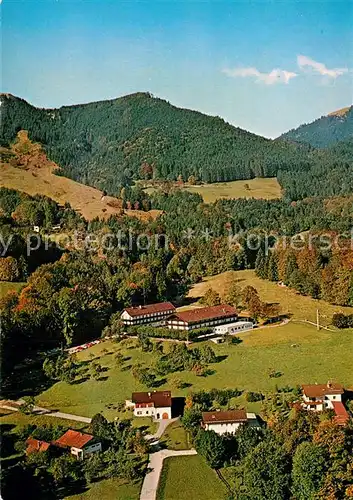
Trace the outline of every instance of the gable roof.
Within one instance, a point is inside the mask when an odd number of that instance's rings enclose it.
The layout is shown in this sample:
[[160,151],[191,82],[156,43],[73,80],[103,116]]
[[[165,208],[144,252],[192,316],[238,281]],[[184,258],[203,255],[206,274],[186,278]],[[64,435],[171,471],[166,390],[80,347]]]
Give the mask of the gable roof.
[[208,424],[213,423],[240,423],[247,422],[247,415],[245,410],[232,410],[230,411],[222,411],[202,412],[202,418],[203,422]]
[[342,402],[336,401],[332,401],[333,408],[335,412],[335,414],[334,421],[339,425],[346,425],[348,422],[350,418],[348,413]]
[[166,312],[170,310],[175,310],[175,306],[170,302],[161,302],[163,303],[158,303],[138,306],[134,307],[130,307],[123,309],[131,316],[137,316],[147,314],[151,314],[159,312]]
[[142,404],[153,403],[155,407],[171,407],[172,401],[171,395],[171,391],[153,391],[151,392],[138,392],[132,393],[132,399],[133,403],[138,404]]
[[34,452],[43,452],[47,451],[50,446],[50,443],[30,437],[26,441],[27,446],[26,449],[26,454],[30,454]]
[[327,395],[343,394],[344,390],[342,385],[335,383],[328,382],[327,384],[320,384],[302,385],[302,390],[304,395],[310,398],[321,397]]
[[216,318],[221,318],[232,317],[237,316],[237,312],[235,308],[229,305],[225,304],[220,304],[220,305],[178,312],[173,316],[180,320],[189,323],[199,322],[205,320]]
[[54,445],[61,447],[73,447],[81,449],[86,445],[92,440],[94,439],[94,436],[86,433],[83,433],[70,429],[64,433],[59,439],[53,442]]

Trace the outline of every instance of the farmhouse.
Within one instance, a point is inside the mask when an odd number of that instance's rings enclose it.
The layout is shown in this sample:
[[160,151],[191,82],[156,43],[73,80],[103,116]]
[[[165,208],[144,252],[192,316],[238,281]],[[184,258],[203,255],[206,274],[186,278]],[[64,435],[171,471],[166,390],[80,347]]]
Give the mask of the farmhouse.
[[94,453],[102,451],[102,447],[101,442],[92,435],[69,429],[68,431],[63,434],[60,438],[52,443],[56,447],[67,449],[73,455],[78,459],[82,460],[86,457]]
[[133,408],[135,416],[139,417],[150,416],[157,420],[166,419],[172,419],[172,399],[170,391],[153,391],[151,392],[137,392],[132,394],[132,399],[126,401],[126,408]]
[[329,381],[327,384],[320,384],[304,385],[302,386],[303,398],[303,407],[308,410],[321,411],[328,409],[334,409],[332,402],[341,402],[344,391],[343,387],[339,384],[333,383]]
[[210,431],[212,430],[220,435],[227,433],[235,433],[241,425],[250,425],[258,427],[258,422],[255,413],[246,413],[245,410],[233,410],[229,411],[222,411],[202,412],[202,422],[201,424],[204,429]]
[[158,322],[165,319],[169,316],[175,312],[175,308],[173,304],[169,302],[161,302],[163,303],[158,303],[146,305],[142,305],[134,307],[125,308],[121,315],[121,319],[126,326],[136,325],[149,323],[154,322]]
[[304,409],[318,412],[327,409],[332,409],[335,414],[334,420],[339,425],[346,425],[350,418],[348,413],[342,401],[342,396],[344,392],[343,386],[329,381],[327,384],[302,385],[303,399],[302,405]]
[[238,316],[236,311],[232,306],[225,304],[214,306],[178,312],[169,317],[167,321],[167,325],[169,329],[184,330],[189,330],[207,327],[213,327],[222,324],[235,322]]

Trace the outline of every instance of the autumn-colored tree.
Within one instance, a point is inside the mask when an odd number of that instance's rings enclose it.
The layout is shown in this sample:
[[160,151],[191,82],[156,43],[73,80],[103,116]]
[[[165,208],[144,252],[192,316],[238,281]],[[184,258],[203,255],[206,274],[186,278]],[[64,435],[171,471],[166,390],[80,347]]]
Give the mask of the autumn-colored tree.
[[214,289],[210,288],[206,291],[206,292],[204,296],[200,299],[200,303],[208,307],[217,305],[221,304],[221,300],[220,296]]
[[0,258],[0,281],[18,281],[19,277],[20,277],[20,273],[17,261],[14,257],[10,256],[6,257],[4,257]]

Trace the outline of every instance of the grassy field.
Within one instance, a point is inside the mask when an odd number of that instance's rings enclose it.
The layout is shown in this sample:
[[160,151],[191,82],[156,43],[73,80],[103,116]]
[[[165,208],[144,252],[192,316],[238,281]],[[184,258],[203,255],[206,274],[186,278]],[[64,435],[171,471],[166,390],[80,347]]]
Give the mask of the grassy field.
[[202,500],[220,500],[225,497],[227,492],[225,487],[219,479],[214,471],[208,467],[201,457],[197,456],[174,457],[165,459],[157,493],[157,500],[179,500],[183,499]]
[[272,282],[258,278],[253,270],[246,270],[242,271],[229,271],[216,276],[208,277],[201,282],[193,286],[189,293],[189,297],[196,299],[203,296],[208,288],[212,288],[222,295],[226,295],[230,282],[234,279],[238,280],[239,287],[242,288],[248,285],[254,286],[258,291],[262,300],[274,303],[281,303],[281,314],[290,314],[292,319],[297,320],[305,320],[316,321],[316,309],[320,311],[321,324],[328,325],[331,321],[332,315],[336,312],[342,311],[348,314],[353,314],[353,308],[332,305],[322,300],[317,300],[299,294],[294,290],[285,287],[281,287]]
[[129,483],[125,483],[117,479],[106,479],[92,484],[88,490],[83,493],[67,497],[65,499],[70,500],[139,500],[139,494],[141,487],[141,483],[139,482],[133,484]]
[[[326,382],[329,378],[353,387],[353,376],[351,368],[353,360],[353,330],[330,332],[324,330],[318,331],[313,326],[291,322],[287,325],[254,330],[241,335],[243,342],[237,345],[210,345],[223,360],[210,366],[214,373],[206,377],[199,377],[188,371],[173,374],[189,385],[189,388],[173,390],[174,396],[185,396],[188,392],[203,389],[236,387],[242,390],[260,391],[264,392],[274,390],[276,386],[295,385],[305,383]],[[113,406],[131,397],[133,391],[147,389],[132,378],[130,369],[122,371],[116,365],[112,354],[102,354],[102,344],[78,355],[80,359],[87,359],[89,352],[94,350],[102,365],[108,368],[106,381],[88,380],[80,384],[70,385],[64,382],[57,383],[37,397],[40,404],[78,415],[91,416],[100,411],[109,418],[131,416],[130,412],[119,413]],[[156,358],[154,353],[144,353],[137,349],[128,349],[124,341],[119,348],[124,356],[131,357],[126,366],[139,362],[146,366],[152,366]],[[269,378],[269,372],[272,368],[282,374],[279,378]],[[233,401],[235,406],[243,406],[245,401],[243,396]],[[105,346],[110,352],[118,346],[106,341]],[[160,388],[171,388],[167,378]],[[246,405],[250,411],[254,409],[253,405]]]
[[190,449],[191,445],[189,436],[179,419],[168,426],[162,437],[161,441],[162,445],[169,449],[176,450],[181,450]]
[[21,289],[25,284],[26,283],[18,282],[8,282],[4,281],[6,282],[0,282],[0,299],[4,298],[8,292],[13,291],[17,291]]
[[[59,166],[48,159],[39,144],[33,143],[29,140],[25,131],[19,131],[17,143],[10,150],[17,162],[18,166],[14,166],[9,163],[0,163],[0,186],[25,192],[32,196],[38,194],[48,196],[60,204],[67,202],[88,220],[98,217],[102,218],[121,213],[121,201],[116,198],[106,196],[103,198],[100,190],[84,185],[65,177],[55,175],[54,172]],[[126,210],[125,214],[143,218],[155,218],[161,211],[153,210],[149,212]]]
[[[255,178],[255,179],[226,182],[198,185],[186,185],[181,188],[193,193],[198,193],[202,196],[205,203],[212,203],[221,198],[252,198],[275,199],[281,197],[281,188],[276,178]],[[156,189],[152,187],[149,187],[145,189],[147,193],[151,193]]]

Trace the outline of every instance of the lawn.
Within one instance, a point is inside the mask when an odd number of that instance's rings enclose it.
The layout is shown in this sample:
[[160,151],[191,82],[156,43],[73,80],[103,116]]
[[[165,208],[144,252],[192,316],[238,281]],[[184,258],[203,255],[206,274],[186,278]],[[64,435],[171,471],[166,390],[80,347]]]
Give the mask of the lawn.
[[18,282],[9,282],[4,281],[0,282],[0,299],[4,298],[7,294],[8,292],[13,291],[19,291],[25,284],[26,283]]
[[69,500],[119,500],[138,500],[141,487],[141,482],[133,483],[127,483],[117,479],[106,479],[92,484],[88,490],[83,493],[67,497],[65,497]]
[[[186,185],[181,188],[193,193],[198,193],[202,196],[205,203],[212,203],[219,199],[226,198],[238,198],[275,199],[281,197],[281,188],[276,178],[255,178],[255,179],[226,182],[198,185]],[[149,187],[144,190],[150,194],[155,191],[155,187]]]
[[165,459],[157,493],[157,500],[178,500],[182,499],[203,500],[220,500],[226,497],[227,490],[214,471],[210,469],[200,456],[195,456],[175,457]]
[[342,311],[346,314],[353,314],[353,308],[332,305],[327,302],[298,294],[295,290],[285,287],[281,287],[275,283],[257,277],[252,269],[242,271],[230,271],[214,276],[205,278],[202,282],[198,283],[191,288],[188,297],[197,299],[203,296],[208,288],[212,288],[223,296],[227,294],[229,283],[234,279],[238,280],[240,288],[250,285],[255,287],[258,291],[262,300],[273,303],[276,302],[280,303],[282,313],[291,315],[292,319],[297,320],[302,320],[307,319],[311,321],[316,321],[316,312],[319,308],[321,324],[326,325],[330,324],[332,316],[335,312]]
[[[185,371],[167,377],[179,378],[190,386],[184,389],[174,389],[167,380],[160,388],[172,388],[174,396],[184,396],[189,392],[203,389],[236,387],[242,390],[261,391],[274,390],[276,386],[293,385],[305,383],[326,382],[329,378],[347,385],[353,386],[353,376],[351,368],[353,361],[353,330],[330,332],[324,330],[318,331],[313,326],[291,322],[283,326],[271,327],[250,331],[241,335],[243,342],[237,345],[222,344],[218,345],[210,344],[215,351],[223,360],[210,366],[214,373],[206,377],[198,377],[193,373]],[[123,371],[115,365],[113,354],[102,354],[103,343],[79,354],[79,359],[87,359],[91,350],[100,358],[101,365],[108,368],[106,381],[87,380],[79,384],[70,385],[64,382],[57,383],[37,397],[40,404],[71,413],[91,417],[99,411],[111,419],[117,416],[127,418],[132,416],[130,412],[119,412],[114,406],[130,397],[133,391],[147,389],[132,378],[130,369]],[[104,346],[110,351],[120,349],[123,354],[132,358],[125,362],[127,366],[137,362],[151,367],[157,355],[150,353],[144,353],[137,349],[127,348],[125,341],[119,345],[107,341]],[[283,374],[278,378],[269,378],[269,369],[273,369]],[[243,396],[233,401],[235,406],[243,406],[245,401]],[[254,410],[253,405],[246,405],[250,411]],[[139,425],[140,419],[134,419],[135,424]]]
[[173,450],[183,450],[191,448],[190,438],[187,432],[179,420],[177,420],[168,426],[161,440],[161,444],[167,448]]

